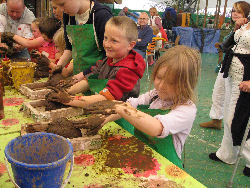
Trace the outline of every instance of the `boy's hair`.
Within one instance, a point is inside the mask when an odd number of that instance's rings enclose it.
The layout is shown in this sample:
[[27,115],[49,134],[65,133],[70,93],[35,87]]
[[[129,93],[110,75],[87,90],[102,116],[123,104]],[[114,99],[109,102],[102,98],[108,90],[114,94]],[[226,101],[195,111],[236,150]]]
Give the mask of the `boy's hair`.
[[158,27],[156,26],[152,26],[153,34],[153,35],[157,35],[160,31]]
[[108,25],[112,25],[115,26],[121,30],[125,32],[125,35],[127,39],[129,42],[136,41],[137,41],[138,35],[138,31],[136,23],[131,19],[125,16],[114,16],[107,21],[106,26]]
[[184,104],[190,100],[194,102],[196,101],[195,89],[197,84],[200,71],[201,59],[200,53],[198,50],[182,45],[178,45],[171,48],[166,51],[157,61],[152,73],[152,83],[155,78],[157,73],[161,68],[166,67],[165,78],[165,83],[168,79],[168,76],[173,79],[176,95],[173,99],[173,104],[172,109],[179,105]]
[[61,28],[54,34],[53,41],[58,49],[61,51],[63,51],[66,47],[66,45],[64,35],[64,30],[65,29]]
[[38,27],[39,27],[39,23],[45,18],[40,17],[38,18],[37,18],[31,22],[33,23]]
[[61,22],[57,19],[52,17],[48,17],[43,19],[42,19],[40,23],[39,24],[39,29],[42,34],[46,35],[49,39],[53,39],[53,37],[54,35],[61,26]]

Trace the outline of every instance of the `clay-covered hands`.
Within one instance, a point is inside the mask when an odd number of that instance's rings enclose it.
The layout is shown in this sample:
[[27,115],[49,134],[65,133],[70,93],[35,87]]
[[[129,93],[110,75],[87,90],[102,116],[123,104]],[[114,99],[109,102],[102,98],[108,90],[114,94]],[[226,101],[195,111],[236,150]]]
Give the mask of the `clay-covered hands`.
[[102,128],[103,124],[104,121],[107,116],[101,115],[95,115],[97,114],[89,116],[87,118],[80,120],[76,121],[72,121],[74,127],[76,128],[83,129],[87,129],[86,133],[85,134],[89,136],[90,135],[96,135],[98,131]]
[[62,65],[55,65],[57,66],[53,66],[51,69],[51,73],[54,74],[61,73],[63,68]]
[[51,91],[53,92],[51,92],[46,95],[46,99],[49,101],[58,102],[64,104],[66,104],[73,100],[71,96],[72,95],[70,95],[62,88],[58,88],[50,86],[46,87],[53,90]]
[[13,47],[13,43],[15,42],[13,38],[14,36],[14,34],[10,32],[3,32],[1,35],[1,43],[6,43],[9,47]]
[[85,77],[82,72],[81,72],[77,74],[72,77],[73,81],[74,79],[74,84],[80,81],[85,79]]
[[86,115],[87,114],[98,114],[109,115],[118,113],[116,111],[116,105],[119,105],[125,103],[121,101],[109,100],[102,100],[104,101],[100,101],[89,105],[83,108]]
[[47,67],[50,63],[50,60],[44,55],[40,53],[40,52],[36,50],[32,50],[30,53],[30,55],[36,62],[37,63],[41,64],[42,65],[47,65]]
[[246,81],[244,81],[240,83],[239,88],[241,91],[246,92],[250,92],[250,80]]

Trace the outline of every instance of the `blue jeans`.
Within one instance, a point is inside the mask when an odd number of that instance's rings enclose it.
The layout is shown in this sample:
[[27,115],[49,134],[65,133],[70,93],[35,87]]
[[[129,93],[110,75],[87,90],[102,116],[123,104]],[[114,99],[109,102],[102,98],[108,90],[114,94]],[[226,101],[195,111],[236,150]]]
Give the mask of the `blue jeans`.
[[144,52],[138,49],[132,49],[134,50],[138,53],[144,58],[145,58],[146,54],[146,52]]
[[9,58],[22,59],[30,59],[30,55],[26,47],[25,49],[14,54]]

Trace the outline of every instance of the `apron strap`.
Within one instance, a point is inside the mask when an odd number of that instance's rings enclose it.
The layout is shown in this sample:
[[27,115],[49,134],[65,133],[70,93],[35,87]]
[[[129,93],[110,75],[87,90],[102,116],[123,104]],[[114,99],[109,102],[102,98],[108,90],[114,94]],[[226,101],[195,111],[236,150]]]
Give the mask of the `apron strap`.
[[101,51],[98,41],[96,32],[94,22],[94,11],[93,13],[93,27],[95,40],[98,50],[99,51]]

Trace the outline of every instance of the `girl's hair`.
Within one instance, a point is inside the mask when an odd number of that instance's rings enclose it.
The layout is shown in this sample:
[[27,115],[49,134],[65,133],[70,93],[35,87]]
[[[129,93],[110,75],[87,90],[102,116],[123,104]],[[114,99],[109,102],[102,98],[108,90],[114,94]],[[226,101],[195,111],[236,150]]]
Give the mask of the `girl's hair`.
[[158,71],[162,68],[166,68],[164,83],[165,81],[165,84],[169,77],[174,80],[175,84],[175,91],[176,95],[173,99],[173,104],[172,109],[179,105],[184,104],[190,100],[194,102],[196,101],[195,89],[197,84],[200,71],[201,59],[200,53],[198,50],[182,45],[178,45],[171,48],[166,51],[157,61],[152,73],[152,82],[154,81]]
[[158,27],[156,26],[152,26],[153,34],[153,35],[157,35],[160,31]]
[[39,24],[39,29],[42,34],[46,35],[49,39],[53,39],[53,37],[54,35],[61,26],[61,22],[57,19],[52,17],[48,17],[43,19],[42,19],[40,23]]
[[244,1],[239,1],[235,3],[234,3],[233,7],[236,11],[241,13],[242,15],[243,13],[244,18],[247,18],[249,14],[250,10],[250,6],[249,3],[248,3]]
[[157,9],[154,7],[153,7],[149,9],[149,12],[154,12],[156,17],[157,16],[159,15]]
[[106,26],[106,28],[108,24],[109,25],[115,26],[121,30],[125,32],[125,35],[127,39],[129,42],[136,41],[137,41],[138,35],[138,31],[136,23],[131,19],[125,16],[114,16],[107,21]]
[[65,49],[66,45],[64,35],[64,29],[62,28],[60,28],[55,34],[53,38],[53,42],[54,42],[56,47],[61,51],[63,51]]

